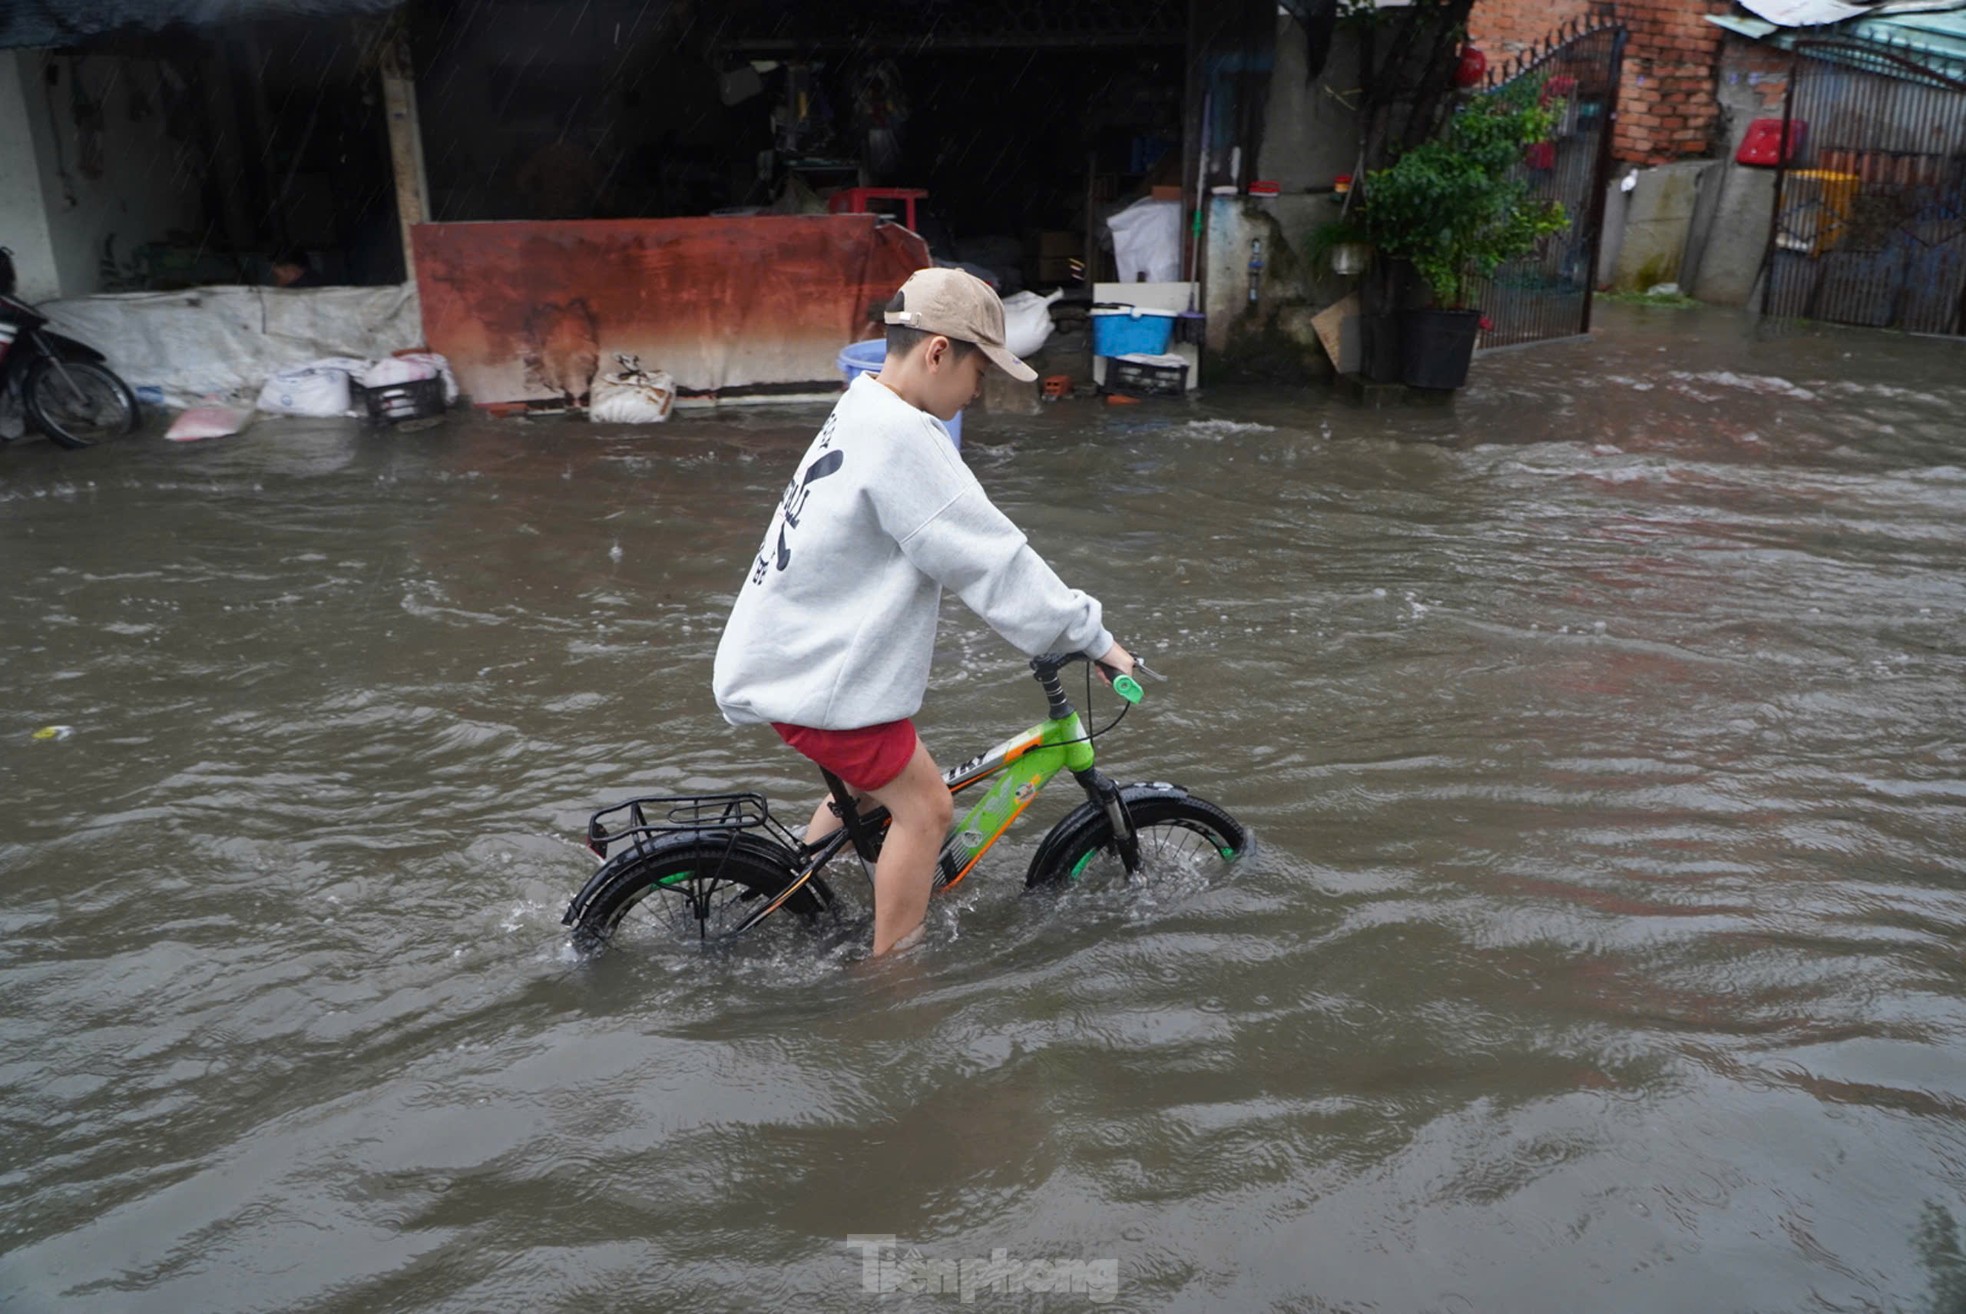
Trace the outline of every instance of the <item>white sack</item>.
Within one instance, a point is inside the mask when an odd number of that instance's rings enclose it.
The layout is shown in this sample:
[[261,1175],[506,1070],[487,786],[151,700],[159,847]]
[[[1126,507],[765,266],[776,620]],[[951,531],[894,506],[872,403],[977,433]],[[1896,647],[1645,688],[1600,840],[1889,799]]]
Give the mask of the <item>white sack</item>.
[[1032,292],[1021,292],[1003,299],[1006,331],[1006,345],[1011,353],[1021,358],[1035,353],[1042,349],[1054,327],[1049,308],[1064,295],[1061,289],[1042,297]]
[[401,354],[398,359],[424,365],[433,370],[434,374],[425,374],[420,377],[441,377],[443,381],[445,402],[447,406],[456,404],[461,394],[449,361],[441,354],[433,352],[407,352]]
[[279,372],[270,377],[260,392],[256,409],[274,415],[310,417],[338,417],[348,412],[351,406],[348,370],[317,364]]
[[377,388],[440,377],[439,370],[426,359],[420,359],[410,356],[394,356],[377,360],[368,367],[360,381],[365,388]]
[[240,432],[252,419],[252,411],[213,404],[194,407],[179,415],[164,435],[168,441],[182,442],[229,436]]
[[1110,217],[1107,223],[1112,232],[1118,279],[1121,283],[1139,282],[1143,274],[1146,282],[1172,282],[1180,280],[1182,248],[1180,225],[1182,208],[1180,201],[1144,199]]
[[675,381],[666,371],[642,371],[638,358],[632,355],[620,355],[616,357],[622,368],[620,372],[602,376],[592,387],[588,416],[592,422],[637,424],[660,423],[667,419],[675,398]]

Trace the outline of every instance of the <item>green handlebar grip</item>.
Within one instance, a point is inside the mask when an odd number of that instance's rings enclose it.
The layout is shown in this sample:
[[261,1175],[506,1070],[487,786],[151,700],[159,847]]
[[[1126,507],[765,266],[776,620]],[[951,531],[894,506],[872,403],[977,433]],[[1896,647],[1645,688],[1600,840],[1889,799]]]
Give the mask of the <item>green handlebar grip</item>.
[[1131,675],[1119,675],[1112,680],[1112,688],[1123,700],[1130,704],[1138,704],[1143,696],[1143,688]]

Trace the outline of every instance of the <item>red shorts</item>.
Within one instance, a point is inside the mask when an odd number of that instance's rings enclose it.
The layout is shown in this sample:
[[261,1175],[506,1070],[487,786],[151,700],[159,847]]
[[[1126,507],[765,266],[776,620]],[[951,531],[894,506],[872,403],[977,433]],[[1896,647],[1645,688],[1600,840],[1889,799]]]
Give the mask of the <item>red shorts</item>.
[[851,730],[815,729],[774,722],[772,726],[789,745],[860,792],[879,790],[896,779],[913,755],[919,737],[911,719],[905,719]]

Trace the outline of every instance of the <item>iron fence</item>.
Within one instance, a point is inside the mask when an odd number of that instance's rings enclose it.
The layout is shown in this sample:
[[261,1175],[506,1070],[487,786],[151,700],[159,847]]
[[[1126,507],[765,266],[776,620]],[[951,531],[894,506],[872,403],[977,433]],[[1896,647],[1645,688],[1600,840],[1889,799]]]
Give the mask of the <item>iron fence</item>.
[[1776,197],[1764,259],[1761,310],[1771,320],[1811,319],[1932,334],[1966,335],[1966,87],[1911,58],[1873,47],[1845,48],[1831,42],[1799,43],[1785,106],[1783,139],[1789,146],[1776,177]]
[[1527,79],[1539,79],[1545,104],[1561,107],[1555,137],[1530,148],[1518,168],[1534,196],[1561,203],[1569,219],[1568,228],[1544,240],[1533,254],[1503,263],[1491,278],[1474,283],[1473,294],[1487,321],[1478,344],[1485,349],[1588,333],[1617,95],[1627,34],[1623,26],[1577,24],[1562,29],[1491,79],[1490,90],[1499,90]]

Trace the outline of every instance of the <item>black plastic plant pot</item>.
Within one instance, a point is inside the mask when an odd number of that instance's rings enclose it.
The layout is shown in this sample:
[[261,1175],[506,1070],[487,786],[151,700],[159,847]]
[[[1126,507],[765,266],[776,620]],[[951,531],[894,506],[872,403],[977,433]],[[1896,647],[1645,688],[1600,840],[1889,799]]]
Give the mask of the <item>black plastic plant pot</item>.
[[1360,373],[1367,381],[1378,383],[1398,383],[1402,381],[1402,350],[1399,320],[1395,314],[1389,312],[1361,315],[1360,332],[1361,359]]
[[1458,389],[1465,384],[1480,324],[1480,311],[1428,309],[1400,311],[1401,381],[1412,387],[1445,390]]

